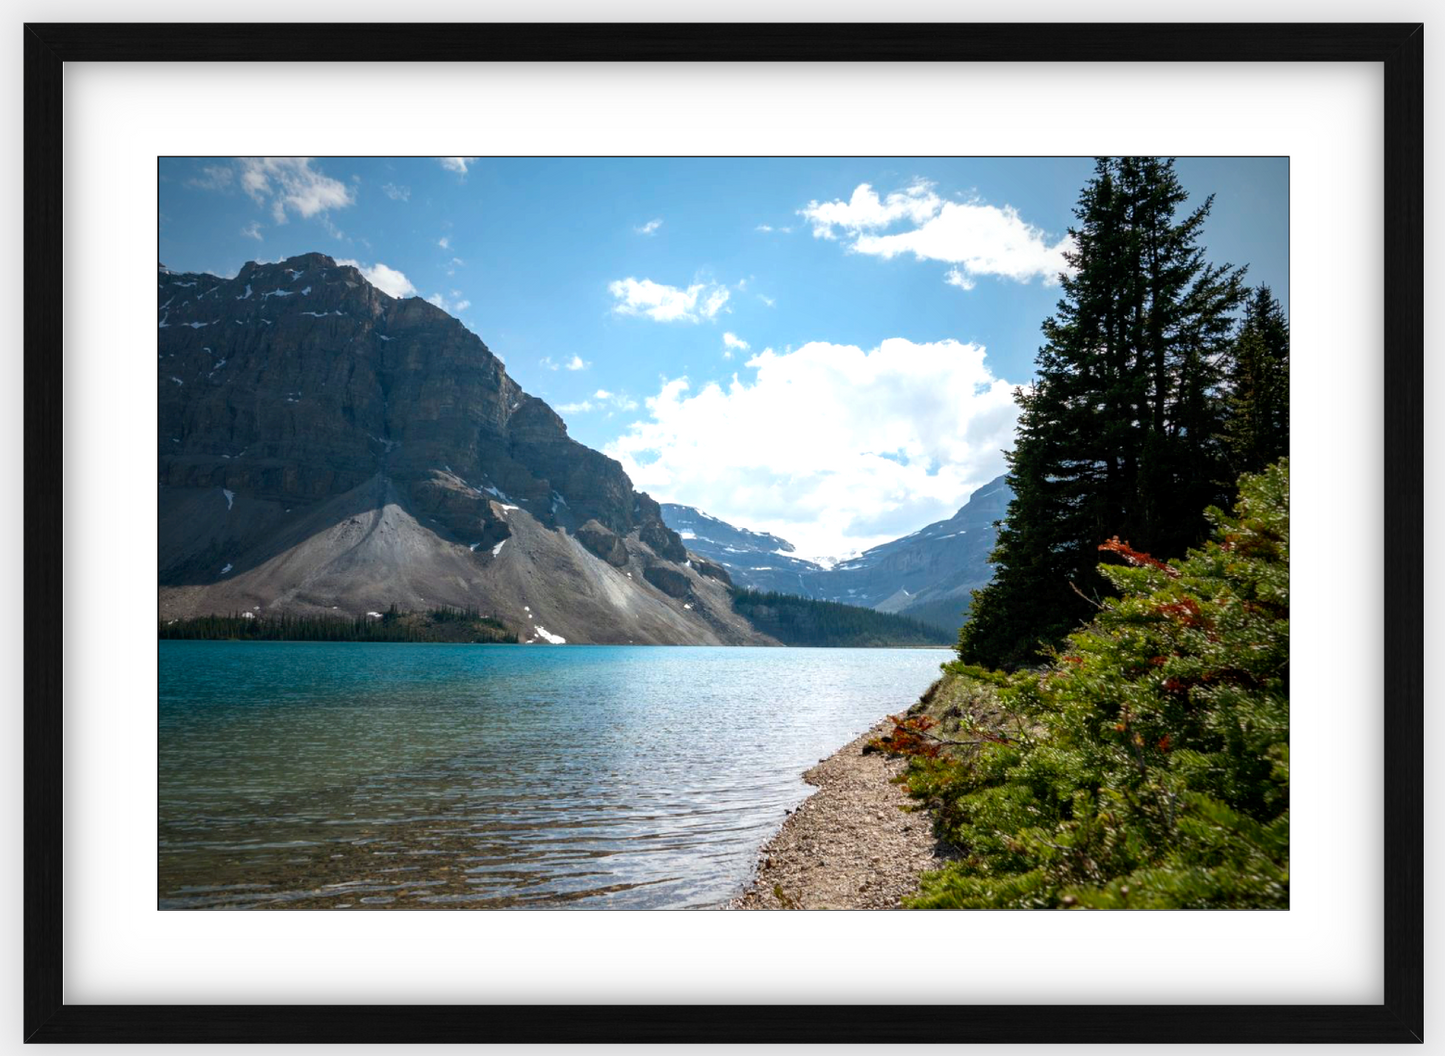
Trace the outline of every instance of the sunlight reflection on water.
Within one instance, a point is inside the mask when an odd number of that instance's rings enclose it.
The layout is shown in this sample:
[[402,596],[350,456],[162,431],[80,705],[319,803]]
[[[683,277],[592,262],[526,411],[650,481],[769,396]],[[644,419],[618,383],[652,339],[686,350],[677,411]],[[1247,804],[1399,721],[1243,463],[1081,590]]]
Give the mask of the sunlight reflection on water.
[[760,846],[808,792],[800,773],[889,713],[908,707],[935,676],[948,651],[597,646],[560,648],[370,643],[162,642],[160,646],[160,794],[159,903],[161,908],[495,908],[698,908],[722,904],[745,884]]

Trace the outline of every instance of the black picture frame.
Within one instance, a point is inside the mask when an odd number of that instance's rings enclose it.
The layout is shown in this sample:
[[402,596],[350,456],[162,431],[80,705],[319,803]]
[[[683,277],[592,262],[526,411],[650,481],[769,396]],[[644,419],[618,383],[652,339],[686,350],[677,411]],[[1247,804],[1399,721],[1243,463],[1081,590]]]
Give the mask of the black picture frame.
[[[24,373],[25,631],[24,1036],[34,1042],[1047,1042],[1420,1042],[1423,1038],[1423,593],[1418,571],[1423,562],[1423,26],[1416,24],[487,25],[31,24],[24,27]],[[1375,1005],[1173,1005],[931,1006],[926,1017],[906,1006],[569,1006],[77,1005],[64,1002],[62,983],[62,532],[62,81],[66,61],[750,61],[1067,62],[1344,61],[1384,64],[1384,387],[1389,402],[1384,419],[1384,631],[1383,1002]]]

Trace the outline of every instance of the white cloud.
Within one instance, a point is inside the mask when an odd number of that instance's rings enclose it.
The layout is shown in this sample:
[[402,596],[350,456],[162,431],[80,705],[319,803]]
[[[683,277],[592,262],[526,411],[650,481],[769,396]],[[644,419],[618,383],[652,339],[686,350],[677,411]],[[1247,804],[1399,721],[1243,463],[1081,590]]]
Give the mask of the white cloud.
[[798,213],[812,223],[814,237],[832,239],[837,237],[836,228],[853,237],[864,231],[886,227],[899,220],[905,219],[920,224],[935,214],[943,203],[933,192],[931,183],[919,181],[902,191],[894,192],[881,200],[870,184],[859,184],[849,201],[836,200],[829,202],[812,201]]
[[594,393],[594,398],[601,400],[607,400],[611,398],[613,394],[604,389],[599,389]]
[[945,275],[945,283],[958,287],[965,290],[970,290],[974,288],[976,284],[974,280],[965,274],[958,268],[954,267],[949,270]]
[[588,413],[594,409],[594,405],[590,401],[584,400],[582,401],[558,405],[555,409],[560,414]]
[[252,221],[243,227],[240,231],[240,235],[260,241],[264,240],[261,234],[261,226],[258,221]]
[[408,201],[411,193],[410,187],[403,185],[399,185],[391,183],[387,183],[382,186],[383,192],[391,199],[395,201]]
[[556,363],[550,356],[546,356],[539,361],[539,365],[551,371],[556,371],[560,369],[560,364]]
[[759,294],[758,297],[767,307],[773,307],[776,303],[776,299],[765,295]]
[[398,298],[411,297],[417,294],[416,288],[402,272],[379,262],[373,265],[364,265],[353,259],[336,260],[339,265],[356,267],[370,283],[391,296]]
[[715,286],[707,292],[700,310],[703,317],[712,319],[723,307],[729,298],[729,292],[725,287]]
[[565,368],[570,371],[578,371],[586,369],[588,365],[579,355],[574,354],[574,356],[564,364]]
[[[841,234],[850,240],[848,250],[888,259],[909,252],[917,259],[940,261],[955,265],[944,275],[947,283],[966,290],[973,288],[978,275],[990,275],[1022,282],[1038,277],[1052,285],[1069,267],[1063,255],[1073,245],[1068,235],[1052,242],[1044,231],[1024,221],[1013,206],[992,206],[979,201],[945,201],[935,194],[931,184],[921,181],[881,199],[869,184],[858,185],[849,201],[813,202],[798,212],[812,222],[815,238],[836,239]],[[913,226],[908,229],[886,234],[883,230],[903,221]]]
[[444,169],[461,175],[465,175],[471,162],[478,160],[476,156],[466,157],[441,157],[437,159]]
[[729,295],[727,288],[715,283],[698,283],[684,289],[630,277],[610,283],[608,289],[617,301],[613,310],[619,314],[630,315],[644,315],[658,322],[680,321],[695,322],[702,318],[714,318],[727,302]]
[[764,233],[773,233],[790,234],[793,229],[791,226],[775,226],[763,223],[756,226],[755,230]]
[[450,248],[450,240],[449,236],[444,236],[438,240],[437,245],[441,248],[445,250]]
[[655,218],[640,226],[633,228],[637,233],[643,235],[653,235],[662,225],[664,221],[660,218]]
[[203,167],[200,176],[190,178],[184,181],[186,185],[200,189],[223,191],[228,190],[233,186],[234,178],[234,171],[230,166],[221,165]]
[[1068,235],[1051,243],[1041,230],[1023,221],[1010,205],[1000,208],[983,204],[948,202],[934,218],[914,230],[892,234],[863,235],[850,247],[857,252],[877,255],[887,259],[902,253],[913,253],[917,259],[942,261],[956,265],[947,281],[955,285],[964,285],[952,277],[956,273],[960,280],[982,275],[992,275],[1024,282],[1037,277],[1052,285],[1069,267],[1063,255],[1073,245]]
[[307,218],[354,204],[355,199],[350,188],[343,182],[327,176],[311,166],[312,159],[307,157],[248,157],[237,159],[240,186],[260,205],[269,205],[273,219],[277,224],[286,223],[288,211]]
[[751,346],[747,341],[741,339],[731,332],[725,332],[723,335],[723,343],[727,350],[748,351]]
[[954,513],[972,490],[1004,470],[1001,450],[1012,445],[1016,412],[1011,383],[993,376],[980,346],[953,341],[919,344],[895,337],[870,350],[815,342],[783,354],[767,349],[747,361],[754,377],[725,384],[709,383],[694,393],[685,377],[665,381],[657,395],[646,400],[647,418],[636,422],[605,450],[622,463],[636,485],[661,500],[687,503],[748,528],[777,532],[810,556],[837,555],[884,542]]

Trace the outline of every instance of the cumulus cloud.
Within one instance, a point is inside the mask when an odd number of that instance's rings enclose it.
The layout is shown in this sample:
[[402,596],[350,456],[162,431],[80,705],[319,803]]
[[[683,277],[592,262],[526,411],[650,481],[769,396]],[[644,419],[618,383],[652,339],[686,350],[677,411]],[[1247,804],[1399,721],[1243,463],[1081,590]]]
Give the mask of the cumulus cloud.
[[471,162],[478,160],[476,156],[466,157],[441,157],[437,159],[444,169],[461,175],[465,175]]
[[373,265],[365,265],[354,259],[343,259],[336,262],[340,265],[355,266],[370,283],[391,296],[398,298],[410,297],[418,294],[416,288],[402,272],[379,262]]
[[[1024,221],[1013,206],[993,206],[977,200],[963,202],[942,200],[929,183],[921,181],[881,198],[869,184],[859,184],[848,201],[812,202],[798,212],[813,224],[813,236],[832,240],[843,236],[850,251],[889,259],[909,252],[918,260],[940,261],[954,265],[945,275],[946,283],[966,290],[974,288],[976,276],[989,275],[1026,283],[1036,277],[1051,285],[1069,268],[1064,255],[1073,245],[1067,235],[1052,241],[1043,230]],[[911,226],[891,233],[885,230],[903,222]]]
[[585,369],[589,365],[578,355],[574,354],[569,361],[564,364],[565,368],[570,371],[579,371]]
[[261,226],[256,220],[244,225],[240,232],[242,236],[254,239],[258,241],[262,241]]
[[698,283],[684,289],[654,282],[648,279],[640,280],[631,277],[610,283],[608,289],[617,302],[613,309],[617,314],[645,316],[659,322],[683,321],[696,322],[703,318],[712,319],[724,307],[730,295],[727,288],[717,283]]
[[437,245],[444,250],[450,249],[450,236],[444,236],[437,240]]
[[835,239],[839,228],[846,235],[855,236],[864,231],[879,229],[905,218],[919,225],[934,215],[942,204],[929,183],[920,181],[901,191],[894,192],[881,199],[870,184],[859,184],[848,201],[836,200],[828,202],[812,201],[798,213],[812,223],[814,238]]
[[731,359],[733,351],[737,351],[744,352],[749,350],[751,346],[747,341],[743,340],[730,332],[723,333],[723,343],[725,347],[724,358]]
[[645,400],[647,417],[634,423],[605,450],[623,464],[636,485],[662,500],[690,504],[747,528],[774,532],[794,542],[804,554],[836,556],[872,546],[953,514],[974,489],[1005,470],[1001,450],[1011,445],[1016,416],[1012,384],[992,375],[982,347],[950,340],[922,344],[895,337],[870,350],[816,341],[782,354],[767,348],[745,363],[753,377],[693,389],[686,377],[666,380],[656,395]]
[[664,221],[660,218],[655,218],[640,226],[633,228],[637,233],[643,235],[653,235],[662,225]]
[[343,182],[327,176],[313,166],[310,157],[248,157],[237,159],[240,186],[257,204],[269,207],[274,221],[279,224],[286,222],[289,212],[308,218],[354,204],[355,198],[350,188]]
[[408,201],[410,197],[411,191],[408,186],[389,183],[382,185],[383,192],[391,199],[395,201]]

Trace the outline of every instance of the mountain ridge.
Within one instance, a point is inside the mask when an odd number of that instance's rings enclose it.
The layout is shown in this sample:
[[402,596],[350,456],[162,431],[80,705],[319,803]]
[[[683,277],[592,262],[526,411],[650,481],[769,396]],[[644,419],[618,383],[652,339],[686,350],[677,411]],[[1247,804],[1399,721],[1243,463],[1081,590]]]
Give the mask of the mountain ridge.
[[[520,387],[482,340],[445,312],[420,298],[394,298],[370,284],[357,268],[312,252],[269,265],[250,261],[232,279],[158,269],[159,516],[160,612],[163,619],[219,613],[304,614],[384,612],[391,604],[418,611],[442,606],[479,607],[529,641],[773,644],[732,610],[727,583],[694,564],[650,496],[635,490],[619,463],[573,440],[555,410]],[[611,561],[602,559],[581,540],[610,536]]]
[[741,528],[689,506],[661,503],[662,516],[695,552],[721,564],[740,587],[845,603],[908,616],[945,629],[956,630],[965,617],[972,590],[984,586],[993,576],[988,559],[997,535],[996,523],[1004,518],[1011,495],[1005,473],[976,489],[954,515],[831,566],[793,556],[794,546],[782,537]]

